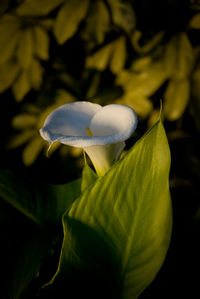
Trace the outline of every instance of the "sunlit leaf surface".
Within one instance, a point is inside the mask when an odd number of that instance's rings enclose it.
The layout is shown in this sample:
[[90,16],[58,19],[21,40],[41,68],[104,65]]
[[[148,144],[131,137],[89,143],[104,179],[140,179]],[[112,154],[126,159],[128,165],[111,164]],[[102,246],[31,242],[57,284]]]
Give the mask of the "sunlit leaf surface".
[[61,279],[70,280],[69,291],[79,280],[83,279],[84,289],[90,295],[91,279],[95,286],[105,289],[109,286],[108,293],[112,298],[137,298],[140,294],[152,281],[163,263],[169,244],[171,232],[172,217],[168,178],[169,177],[170,155],[167,141],[162,124],[158,122],[151,130],[138,141],[135,145],[106,175],[99,179],[89,188],[82,195],[72,206],[69,212],[65,214],[63,221],[65,237],[62,250],[60,264],[58,271],[58,279],[55,283]]

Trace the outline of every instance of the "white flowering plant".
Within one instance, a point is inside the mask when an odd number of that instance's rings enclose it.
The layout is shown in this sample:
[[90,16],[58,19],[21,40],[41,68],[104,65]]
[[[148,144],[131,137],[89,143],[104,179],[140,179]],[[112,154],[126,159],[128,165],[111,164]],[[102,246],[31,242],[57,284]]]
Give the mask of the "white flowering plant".
[[[27,251],[21,256],[19,266],[23,269],[13,279],[15,287],[10,291],[15,298],[21,298],[33,280],[37,280],[44,274],[41,269],[45,264],[44,260],[49,254],[49,249],[53,250],[52,257],[57,264],[39,284],[37,298],[63,298],[63,293],[69,298],[79,298],[83,296],[90,298],[109,298],[136,299],[152,282],[163,264],[170,243],[172,224],[172,212],[169,185],[170,153],[167,139],[161,119],[121,157],[126,141],[135,131],[137,124],[137,116],[133,109],[127,106],[116,104],[104,106],[88,102],[81,101],[62,105],[48,115],[40,131],[41,137],[48,141],[50,146],[56,141],[69,146],[80,147],[88,156],[94,166],[94,170],[89,166],[86,159],[81,179],[60,185],[34,186],[34,191],[9,172],[0,171],[0,196],[17,209],[33,222],[42,230],[42,237],[32,239],[29,243],[29,252],[40,252],[30,259]],[[61,226],[61,230],[54,229]]]

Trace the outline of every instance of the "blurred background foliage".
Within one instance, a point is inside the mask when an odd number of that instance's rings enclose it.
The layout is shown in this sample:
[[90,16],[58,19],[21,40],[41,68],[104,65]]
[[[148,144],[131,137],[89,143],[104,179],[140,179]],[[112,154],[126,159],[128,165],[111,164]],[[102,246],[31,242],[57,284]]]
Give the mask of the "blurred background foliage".
[[[81,150],[55,144],[51,151],[51,159],[46,158],[47,145],[40,136],[38,131],[47,115],[58,106],[71,101],[86,100],[104,105],[111,103],[119,103],[126,104],[134,108],[139,118],[138,130],[128,142],[127,149],[158,119],[161,100],[163,108],[162,116],[168,137],[172,155],[172,165],[170,181],[174,210],[174,232],[171,250],[169,254],[169,261],[158,279],[159,283],[155,282],[141,298],[151,298],[149,294],[159,292],[166,277],[173,287],[176,274],[184,283],[186,279],[183,273],[193,271],[192,266],[199,262],[199,254],[195,254],[199,248],[197,245],[200,231],[200,194],[199,190],[200,168],[200,144],[199,140],[200,126],[200,0],[43,0],[0,0],[0,87],[1,109],[1,168],[16,169],[33,180],[38,180],[62,183],[80,176],[83,163]],[[195,288],[196,278],[193,274],[192,279]],[[186,256],[190,255],[190,262],[185,260]]]

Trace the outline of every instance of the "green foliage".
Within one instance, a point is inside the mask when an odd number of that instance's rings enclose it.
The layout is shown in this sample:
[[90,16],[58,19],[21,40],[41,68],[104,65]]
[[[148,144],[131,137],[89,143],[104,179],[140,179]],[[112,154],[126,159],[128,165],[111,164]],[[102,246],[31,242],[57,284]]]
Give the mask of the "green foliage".
[[[92,298],[90,285],[91,279],[96,287],[101,286],[101,295],[106,294],[114,298],[137,298],[140,294],[152,281],[163,263],[169,244],[171,233],[171,206],[168,181],[170,164],[170,156],[167,139],[162,125],[160,121],[137,142],[132,149],[103,176],[98,178],[85,161],[82,179],[61,185],[43,184],[32,185],[10,171],[0,171],[0,195],[3,201],[21,213],[31,222],[36,224],[38,228],[38,233],[31,232],[30,238],[24,239],[23,248],[17,255],[12,267],[11,279],[8,285],[9,295],[19,299],[35,277],[40,274],[40,268],[50,251],[50,244],[57,239],[55,228],[61,224],[61,218],[63,225],[63,241],[57,270],[51,281],[47,284],[44,291],[56,288],[57,294],[61,294],[63,280],[65,287],[67,282],[68,293],[84,279],[84,288],[81,292],[87,292],[88,298]],[[77,295],[75,291],[75,299]]]
[[[84,173],[84,185],[87,178],[89,187],[83,193],[72,205],[70,210],[63,216],[64,238],[59,266],[57,273],[58,280],[70,281],[73,285],[84,276],[85,285],[89,288],[91,278],[99,279],[97,287],[101,284],[101,288],[111,285],[111,298],[137,298],[140,294],[152,281],[163,263],[169,244],[171,232],[171,206],[168,181],[170,162],[170,155],[167,141],[162,124],[158,122],[146,135],[141,138],[129,152],[104,176],[91,183],[91,175],[93,180],[94,175],[89,170],[87,164]],[[115,288],[112,288],[114,282]]]
[[62,214],[68,209],[74,200],[79,196],[80,192],[80,187],[81,183],[80,180],[73,181],[73,182],[61,185],[55,185],[43,184],[35,186],[32,186],[24,182],[23,178],[18,177],[13,173],[9,171],[0,171],[0,194],[1,198],[23,214],[29,219],[35,223],[40,226],[45,225],[52,222],[57,225],[61,220]]
[[41,16],[46,15],[60,5],[65,0],[43,0],[42,2],[39,0],[25,0],[27,1],[23,1],[21,5],[18,7],[16,11],[18,15],[23,16]]
[[58,43],[62,44],[67,40],[72,37],[77,30],[78,27],[80,23],[84,18],[86,15],[89,3],[89,0],[81,0],[83,1],[75,0],[69,0],[61,7],[58,13],[55,23],[54,29],[54,33]]
[[82,193],[84,191],[97,180],[97,176],[95,172],[90,168],[86,160],[86,155],[85,158],[85,166],[84,166],[82,174],[81,189]]

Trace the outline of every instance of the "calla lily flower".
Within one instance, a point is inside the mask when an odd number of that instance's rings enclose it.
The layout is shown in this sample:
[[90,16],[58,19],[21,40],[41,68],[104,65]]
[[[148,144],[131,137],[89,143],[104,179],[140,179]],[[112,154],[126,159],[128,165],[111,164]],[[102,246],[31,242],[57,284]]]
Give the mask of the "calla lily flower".
[[83,101],[75,102],[65,104],[54,110],[46,119],[43,126],[40,130],[41,136],[51,144],[56,141],[59,141],[60,143],[75,147],[83,148],[91,160],[94,166],[96,171],[99,176],[103,175],[118,159],[125,146],[125,142],[124,141],[130,137],[135,129],[137,124],[137,116],[133,109],[125,105],[113,104],[102,107],[101,105]]

